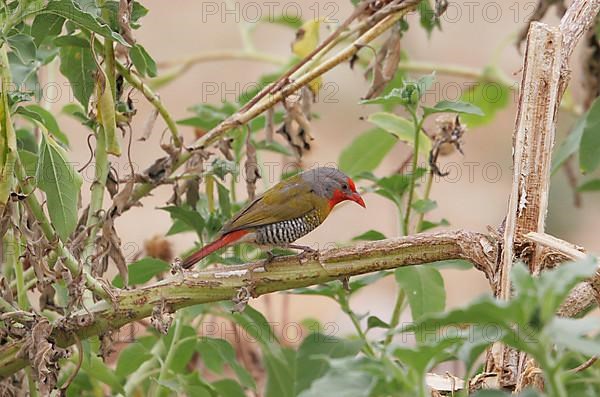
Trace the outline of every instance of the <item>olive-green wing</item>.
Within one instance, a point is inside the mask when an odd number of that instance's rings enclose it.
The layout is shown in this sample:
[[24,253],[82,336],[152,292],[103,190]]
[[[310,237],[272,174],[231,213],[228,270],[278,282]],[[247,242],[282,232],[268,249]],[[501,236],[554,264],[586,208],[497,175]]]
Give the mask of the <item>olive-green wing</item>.
[[300,217],[315,209],[315,205],[312,196],[311,188],[309,184],[297,177],[293,177],[276,185],[257,198],[237,214],[226,224],[222,228],[221,233],[228,233],[237,230],[256,227]]

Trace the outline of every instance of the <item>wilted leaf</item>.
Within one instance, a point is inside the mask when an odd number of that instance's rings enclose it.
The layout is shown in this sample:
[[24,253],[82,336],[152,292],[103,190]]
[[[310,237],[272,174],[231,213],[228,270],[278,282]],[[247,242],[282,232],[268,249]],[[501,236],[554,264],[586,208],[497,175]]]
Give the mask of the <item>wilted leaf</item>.
[[106,142],[106,151],[116,156],[121,156],[121,150],[116,130],[116,117],[114,100],[110,86],[106,79],[106,75],[102,69],[98,68],[99,74],[96,83],[97,117],[100,121],[104,131]]

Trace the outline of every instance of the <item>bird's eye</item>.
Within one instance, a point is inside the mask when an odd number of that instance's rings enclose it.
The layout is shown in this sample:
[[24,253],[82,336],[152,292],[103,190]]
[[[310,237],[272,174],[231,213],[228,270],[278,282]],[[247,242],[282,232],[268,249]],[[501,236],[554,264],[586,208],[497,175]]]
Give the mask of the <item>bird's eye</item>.
[[342,183],[342,189],[344,190],[348,189],[348,185],[344,183],[343,185]]

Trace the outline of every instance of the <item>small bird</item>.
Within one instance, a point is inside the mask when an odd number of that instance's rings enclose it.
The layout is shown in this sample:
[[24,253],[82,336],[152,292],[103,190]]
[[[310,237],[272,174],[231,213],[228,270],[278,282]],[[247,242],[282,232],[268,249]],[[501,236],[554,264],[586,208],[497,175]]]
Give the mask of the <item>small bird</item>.
[[350,199],[365,208],[365,203],[358,192],[352,179],[336,168],[318,167],[301,173],[280,182],[252,201],[223,226],[216,240],[186,258],[182,263],[183,268],[189,268],[206,256],[219,249],[235,243],[251,243],[265,247],[276,247],[300,249],[306,252],[314,251],[308,247],[292,244],[298,239],[307,234],[323,223],[335,205]]

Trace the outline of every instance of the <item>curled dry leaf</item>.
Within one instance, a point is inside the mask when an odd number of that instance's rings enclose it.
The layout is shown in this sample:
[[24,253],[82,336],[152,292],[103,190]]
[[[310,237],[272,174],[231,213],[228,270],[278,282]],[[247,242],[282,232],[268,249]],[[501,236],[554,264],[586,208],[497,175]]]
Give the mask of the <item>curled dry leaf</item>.
[[274,120],[275,112],[273,107],[272,107],[267,110],[265,115],[266,119],[265,130],[265,138],[268,142],[272,142],[273,140],[273,136],[275,131]]
[[51,392],[55,389],[59,373],[59,359],[67,357],[67,351],[56,346],[51,336],[52,330],[52,326],[46,318],[40,318],[36,324],[34,325],[28,338],[28,343],[25,343],[22,349],[19,353],[20,356],[28,359],[33,369],[33,373],[38,383],[39,391],[42,396],[50,396]]
[[143,141],[145,141],[150,138],[151,134],[152,134],[153,128],[159,114],[158,110],[157,108],[153,108],[145,122],[142,131],[143,132],[141,138],[138,140]]
[[103,333],[100,337],[100,342],[99,355],[105,363],[110,354],[117,351],[113,347],[113,330],[109,330]]
[[437,118],[436,121],[437,130],[435,134],[432,138],[433,142],[432,148],[429,155],[429,163],[432,172],[436,175],[444,177],[449,174],[442,172],[437,164],[438,158],[440,155],[445,156],[450,154],[456,150],[463,154],[461,145],[462,143],[461,139],[466,131],[466,126],[460,123],[459,115],[453,116],[444,115]]
[[246,152],[245,173],[245,177],[248,196],[249,200],[254,200],[256,191],[256,181],[261,177],[258,165],[256,151],[255,147],[252,144],[250,131],[249,130],[246,139]]
[[296,154],[299,160],[305,151],[310,150],[310,143],[314,138],[311,133],[310,117],[304,113],[302,96],[310,94],[308,90],[302,90],[299,94],[293,95],[285,98],[284,105],[286,112],[283,124],[276,132],[284,136]]
[[152,312],[151,321],[150,319],[151,324],[156,330],[162,334],[166,335],[171,325],[173,320],[173,316],[169,310],[167,305],[163,302],[160,306],[155,306]]
[[397,25],[390,31],[390,35],[373,60],[366,73],[372,72],[372,83],[364,99],[371,99],[380,95],[384,90],[386,86],[394,77],[397,71],[401,55],[401,32],[399,26]]
[[0,276],[0,283],[2,294],[2,298],[6,301],[10,303],[14,303],[14,297],[12,293],[12,289],[10,288],[10,284],[7,279],[3,276]]
[[160,184],[163,178],[167,175],[170,170],[172,162],[170,157],[163,157],[158,159],[149,167],[145,170],[141,176],[141,182],[147,182],[155,184]]
[[111,166],[107,175],[106,183],[105,184],[106,188],[108,191],[111,198],[115,198],[113,197],[118,193],[119,187],[119,179],[115,169]]
[[232,147],[233,139],[231,138],[224,138],[218,141],[218,148],[225,158],[230,161],[234,161],[234,156],[232,152]]
[[108,216],[113,218],[121,215],[126,208],[131,199],[132,194],[134,189],[134,178],[132,177],[126,182],[124,187],[119,193],[114,196],[113,202],[108,212]]
[[133,2],[132,0],[120,0],[119,5],[117,19],[118,19],[119,31],[127,43],[134,45],[136,41],[134,37],[133,32],[130,25],[131,14],[132,10]]
[[[114,226],[114,217],[108,217],[104,222],[102,226],[102,237],[101,235],[99,246],[104,247],[104,252],[114,263],[125,285],[128,283],[128,270],[126,260],[121,248],[121,240],[118,235]],[[106,255],[103,259],[107,260]]]

